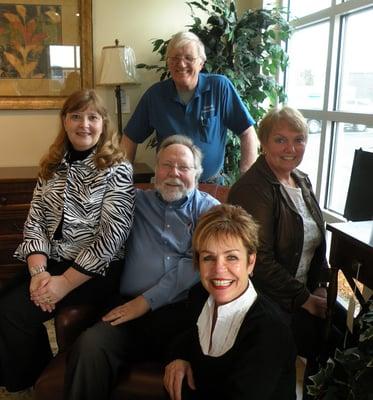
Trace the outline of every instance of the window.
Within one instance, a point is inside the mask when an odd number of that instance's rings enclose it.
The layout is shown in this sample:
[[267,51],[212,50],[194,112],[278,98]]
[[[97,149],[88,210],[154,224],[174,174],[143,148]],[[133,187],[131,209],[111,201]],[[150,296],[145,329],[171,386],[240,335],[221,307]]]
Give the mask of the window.
[[80,68],[80,46],[66,45],[49,45],[49,61],[52,79],[58,79],[65,80],[71,72],[77,72]]
[[353,13],[343,17],[344,33],[342,43],[340,70],[341,79],[339,83],[338,110],[350,112],[373,114],[373,52],[367,50],[364,37],[373,37],[373,8],[365,11]]
[[300,168],[309,175],[321,206],[324,210],[326,220],[343,220],[343,214],[351,172],[352,163],[355,149],[361,148],[373,152],[373,53],[369,49],[368,43],[373,34],[373,6],[371,0],[351,0],[347,1],[333,0],[289,0],[287,5],[294,29],[294,33],[288,43],[289,65],[285,75],[285,84],[289,105],[300,109],[307,120],[309,127],[309,138],[306,153]]
[[289,3],[292,18],[298,18],[318,11],[326,8],[331,5],[331,0],[290,0]]
[[[327,59],[327,46],[329,30],[329,25],[325,22],[321,22],[310,26],[306,28],[301,28],[295,31],[289,43],[288,50],[290,64],[286,73],[287,81],[287,88],[288,104],[293,107],[301,109],[322,110],[324,98],[325,78]],[[317,179],[318,158],[314,156],[319,153],[321,128],[321,121],[317,118],[307,118],[310,133],[306,150],[302,164],[300,168],[307,172],[314,187],[316,187]],[[302,54],[301,58],[298,54]]]
[[325,22],[323,22],[295,31],[289,43],[288,50],[290,64],[287,73],[287,87],[288,103],[299,108],[304,108],[316,110],[322,110],[323,104],[327,55],[327,49],[329,25]]

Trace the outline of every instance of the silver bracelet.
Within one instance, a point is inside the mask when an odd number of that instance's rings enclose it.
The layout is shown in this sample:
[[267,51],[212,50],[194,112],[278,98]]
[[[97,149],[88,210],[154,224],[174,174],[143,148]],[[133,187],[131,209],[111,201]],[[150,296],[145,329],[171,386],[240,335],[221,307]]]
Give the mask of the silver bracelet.
[[32,277],[46,271],[46,265],[36,265],[29,268],[29,269],[31,277]]

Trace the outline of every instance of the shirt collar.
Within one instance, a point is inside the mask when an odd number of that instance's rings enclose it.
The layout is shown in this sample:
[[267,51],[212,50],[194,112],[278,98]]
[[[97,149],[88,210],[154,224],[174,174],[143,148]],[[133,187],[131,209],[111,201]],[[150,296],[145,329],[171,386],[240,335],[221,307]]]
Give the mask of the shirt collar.
[[[78,160],[73,162],[76,163],[80,163],[85,166],[91,169],[92,170],[96,169],[96,167],[94,159],[97,149],[98,148],[94,148],[87,157],[82,160]],[[69,164],[68,157],[69,159],[69,153],[70,152],[66,151],[60,165],[64,168],[68,168]]]
[[[198,78],[197,86],[196,86],[194,94],[192,98],[194,98],[198,97],[203,93],[210,90],[211,86],[210,82],[207,78],[208,74],[202,73],[200,71]],[[169,81],[170,97],[174,100],[179,101],[179,99],[177,91],[176,86],[172,78],[170,78]]]
[[[246,314],[251,307],[255,301],[257,297],[257,293],[251,281],[249,280],[248,287],[243,294],[236,299],[226,304],[219,306],[217,311],[218,313],[218,318],[230,317],[236,313],[241,313]],[[207,301],[210,308],[213,308],[215,304],[214,298],[210,295]]]
[[212,296],[208,298],[197,321],[199,340],[203,354],[214,357],[218,357],[224,354],[231,349],[235,342],[243,321],[249,310],[257,298],[257,294],[251,282],[249,281],[247,290],[238,298],[224,305],[218,307],[214,329],[212,334],[214,314],[215,302]]
[[197,85],[195,92],[194,97],[198,97],[199,96],[203,93],[209,91],[211,87],[210,81],[207,79],[207,75],[204,73],[199,73],[199,77]]
[[[261,172],[271,184],[280,185],[281,185],[278,179],[269,166],[266,160],[264,155],[263,154],[258,157],[257,162]],[[300,187],[306,179],[307,175],[301,171],[297,169],[294,169],[291,173],[291,174],[298,184],[299,184]]]
[[92,152],[96,147],[98,145],[95,145],[90,148],[86,150],[81,151],[74,149],[72,145],[68,142],[68,150],[66,155],[65,155],[67,160],[70,164],[76,161],[81,161],[87,158]]

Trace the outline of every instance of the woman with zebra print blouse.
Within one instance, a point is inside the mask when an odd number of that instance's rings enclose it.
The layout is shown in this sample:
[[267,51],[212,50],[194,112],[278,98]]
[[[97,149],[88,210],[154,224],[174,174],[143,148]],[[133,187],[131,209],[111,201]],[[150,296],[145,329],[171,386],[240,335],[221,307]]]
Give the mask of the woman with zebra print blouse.
[[124,245],[132,226],[134,207],[134,191],[131,165],[120,150],[118,137],[112,128],[107,111],[94,90],[83,90],[74,93],[67,99],[60,113],[61,125],[60,131],[45,157],[41,160],[39,176],[24,229],[24,239],[15,252],[15,256],[27,263],[28,271],[10,284],[0,297],[0,385],[4,385],[10,391],[18,391],[31,387],[52,356],[45,328],[42,323],[52,317],[60,306],[86,303],[102,306],[107,298],[118,286],[124,252]]

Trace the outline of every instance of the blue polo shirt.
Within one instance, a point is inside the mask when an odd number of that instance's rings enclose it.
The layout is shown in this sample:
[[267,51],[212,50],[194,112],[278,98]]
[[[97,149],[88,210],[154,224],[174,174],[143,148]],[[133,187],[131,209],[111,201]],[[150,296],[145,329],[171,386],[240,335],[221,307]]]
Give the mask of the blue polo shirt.
[[203,163],[204,171],[200,180],[205,180],[219,173],[223,165],[225,150],[227,128],[238,135],[255,123],[249,112],[229,79],[222,75],[200,73],[197,86],[193,97],[187,105],[183,104],[178,95],[174,82],[170,79],[156,83],[147,90],[142,97],[124,131],[131,140],[137,143],[141,143],[155,131],[159,143],[165,138],[174,134],[182,134],[190,137],[201,150],[204,156]]

